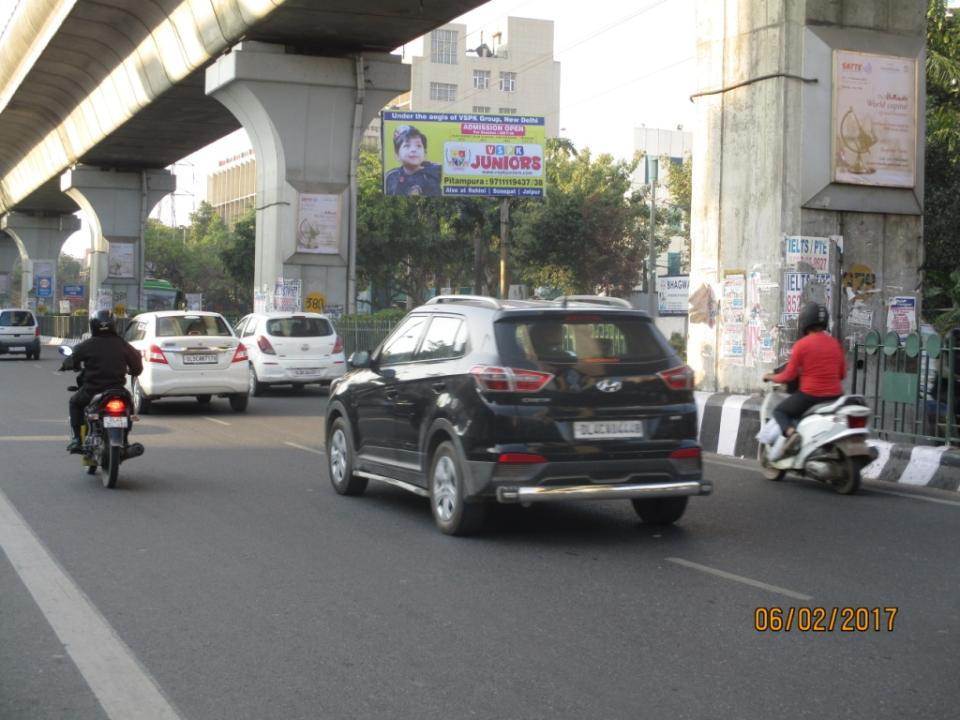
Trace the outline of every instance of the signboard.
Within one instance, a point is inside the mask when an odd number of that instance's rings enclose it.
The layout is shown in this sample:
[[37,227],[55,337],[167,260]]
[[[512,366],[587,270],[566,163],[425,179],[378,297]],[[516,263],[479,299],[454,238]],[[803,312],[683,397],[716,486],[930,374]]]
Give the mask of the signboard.
[[297,237],[297,252],[320,254],[338,254],[340,242],[340,195],[302,193],[299,197],[299,207]]
[[658,281],[658,312],[660,316],[687,316],[688,310],[689,276],[659,276]]
[[54,293],[55,262],[47,260],[38,260],[33,263],[34,277],[34,285],[35,293],[38,298],[52,298]]
[[202,311],[202,307],[203,293],[185,293],[186,310],[191,311]]
[[912,58],[835,50],[834,55],[833,138],[833,178],[835,182],[869,186],[911,188],[915,187],[918,101],[917,60]]
[[127,242],[114,242],[109,242],[108,263],[108,277],[113,278],[134,278],[134,264],[135,247],[133,243]]
[[545,125],[542,117],[433,113],[382,111],[383,187],[386,195],[427,196],[511,196],[542,197],[545,193],[544,164]]
[[63,297],[67,299],[75,298],[76,299],[82,299],[85,293],[85,289],[83,285],[79,284],[69,284],[63,286]]
[[59,314],[71,314],[71,304],[69,300],[59,300]]
[[897,296],[892,299],[888,308],[887,325],[887,330],[896,332],[902,340],[908,335],[917,330],[916,298],[911,296]]

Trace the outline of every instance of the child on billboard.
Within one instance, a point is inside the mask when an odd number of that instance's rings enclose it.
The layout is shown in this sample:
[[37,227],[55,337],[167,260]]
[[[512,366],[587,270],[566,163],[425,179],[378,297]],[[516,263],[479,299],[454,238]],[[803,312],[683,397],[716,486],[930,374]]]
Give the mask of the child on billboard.
[[401,125],[393,132],[393,141],[396,157],[401,162],[401,166],[390,171],[386,174],[384,182],[384,191],[386,195],[427,196],[441,196],[441,166],[426,160],[427,148],[427,137],[413,125]]

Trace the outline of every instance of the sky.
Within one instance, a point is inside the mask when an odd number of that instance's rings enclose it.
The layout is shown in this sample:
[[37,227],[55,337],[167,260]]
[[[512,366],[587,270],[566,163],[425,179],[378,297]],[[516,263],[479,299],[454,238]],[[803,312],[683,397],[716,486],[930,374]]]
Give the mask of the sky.
[[[692,127],[694,108],[688,97],[694,90],[694,0],[593,0],[592,4],[553,0],[493,0],[456,20],[467,25],[467,46],[498,29],[506,30],[506,17],[511,16],[553,20],[555,24],[555,59],[561,63],[560,132],[579,147],[588,146],[596,152],[607,152],[619,157],[629,157],[633,151],[633,129],[642,126],[673,129],[679,126]],[[170,225],[187,224],[189,214],[206,196],[206,174],[216,166],[217,161],[250,147],[245,131],[240,130],[179,162],[175,167],[179,187],[176,197],[164,199],[152,214]],[[70,239],[64,250],[80,256],[90,241],[85,230]],[[407,60],[422,53],[422,41],[418,40],[396,50]]]

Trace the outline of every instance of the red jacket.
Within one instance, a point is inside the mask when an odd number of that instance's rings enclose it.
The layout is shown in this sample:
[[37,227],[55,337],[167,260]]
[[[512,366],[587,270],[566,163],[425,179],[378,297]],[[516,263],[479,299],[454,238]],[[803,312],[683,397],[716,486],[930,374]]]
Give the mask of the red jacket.
[[794,346],[787,366],[784,371],[774,376],[773,380],[777,383],[786,383],[800,378],[799,391],[805,394],[816,397],[835,397],[843,394],[842,382],[846,374],[845,356],[841,344],[827,332],[813,332],[798,341]]

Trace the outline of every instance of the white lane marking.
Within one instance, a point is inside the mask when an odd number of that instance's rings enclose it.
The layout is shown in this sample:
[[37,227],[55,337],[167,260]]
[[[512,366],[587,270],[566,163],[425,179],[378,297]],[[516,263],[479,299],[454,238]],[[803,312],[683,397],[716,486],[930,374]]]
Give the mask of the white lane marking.
[[921,447],[913,448],[908,465],[899,479],[900,483],[909,485],[924,486],[929,484],[940,467],[941,455],[947,450],[947,446],[937,447]]
[[319,449],[312,448],[295,443],[291,442],[284,442],[285,445],[308,452],[320,455],[325,457],[326,455],[324,451]]
[[862,478],[872,480],[878,480],[889,459],[893,444],[888,442],[879,440],[868,440],[868,444],[877,449],[878,453],[877,459],[872,462],[862,470]]
[[207,420],[211,422],[219,424],[225,426],[230,426],[231,423],[207,416],[202,416]]
[[740,418],[742,406],[750,397],[742,395],[731,395],[725,399],[722,408],[718,442],[717,454],[731,456],[735,456],[737,436],[740,426]]
[[708,455],[704,455],[704,462],[711,463],[738,470],[745,470],[757,473],[761,472],[759,466],[751,461],[745,460],[738,462],[731,461]]
[[180,720],[180,715],[165,697],[155,681],[88,598],[57,563],[5,495],[0,490],[0,546],[103,708],[107,716],[113,720]]
[[20,441],[25,442],[36,442],[59,441],[67,439],[66,433],[59,435],[22,435],[0,436],[0,442],[16,442]]
[[791,598],[804,601],[808,601],[814,598],[811,596],[735,574],[675,557],[668,557],[667,560],[673,563],[719,577],[755,587],[771,592],[784,595]]

